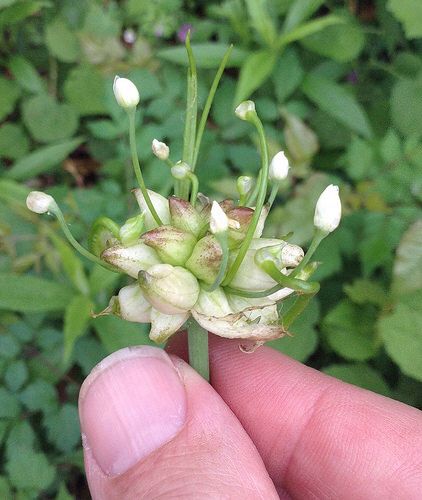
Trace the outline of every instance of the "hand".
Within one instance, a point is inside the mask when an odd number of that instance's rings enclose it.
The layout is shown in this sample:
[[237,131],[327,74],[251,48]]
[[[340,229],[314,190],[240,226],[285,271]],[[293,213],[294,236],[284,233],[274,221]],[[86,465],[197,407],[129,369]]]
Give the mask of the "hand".
[[[86,472],[93,499],[231,499],[315,498],[328,499],[419,499],[422,489],[422,412],[400,403],[341,382],[303,365],[269,348],[263,347],[251,355],[240,352],[236,343],[210,336],[211,386],[179,358],[152,347],[126,348],[108,357],[92,372],[83,385],[80,396],[80,417],[84,440]],[[184,356],[184,341],[176,338],[169,350]]]

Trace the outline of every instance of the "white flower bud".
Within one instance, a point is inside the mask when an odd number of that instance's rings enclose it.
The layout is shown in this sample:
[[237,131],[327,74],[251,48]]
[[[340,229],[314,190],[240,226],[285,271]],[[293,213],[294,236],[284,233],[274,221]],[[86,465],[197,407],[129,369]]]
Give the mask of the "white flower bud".
[[171,169],[171,173],[174,178],[181,180],[185,179],[190,172],[191,171],[190,167],[186,162],[180,161],[179,160]]
[[240,176],[237,180],[237,187],[239,194],[243,196],[249,193],[251,189],[253,180],[252,177],[248,176]]
[[122,107],[126,109],[131,109],[136,107],[139,102],[140,98],[139,92],[136,86],[131,80],[117,76],[116,76],[114,80],[113,86],[113,90],[117,103]]
[[169,153],[170,151],[168,145],[163,142],[158,141],[157,139],[153,139],[152,144],[152,151],[155,156],[161,160],[167,160],[169,157]]
[[148,323],[151,321],[151,305],[145,298],[140,287],[136,282],[134,284],[124,287],[119,291],[118,298],[120,313],[121,318],[131,322]]
[[250,100],[246,100],[248,101],[244,101],[237,106],[235,110],[235,113],[237,117],[243,120],[247,120],[248,118],[248,114],[252,112],[252,113],[256,113],[255,107],[255,103]]
[[[170,224],[170,220],[169,203],[167,199],[161,195],[151,190],[147,190],[152,203],[163,224]],[[148,207],[141,190],[138,188],[133,190],[133,194],[134,193],[142,213],[145,213],[145,217],[144,221],[146,230],[150,230],[158,226],[154,219]]]
[[148,269],[154,265],[158,264],[160,260],[154,249],[146,245],[142,241],[128,247],[125,247],[121,245],[116,245],[108,248],[101,254],[101,258],[124,272],[130,276],[137,278],[139,271]]
[[289,169],[290,168],[288,159],[283,151],[279,151],[272,159],[269,167],[269,179],[273,181],[281,181],[287,178]]
[[329,233],[335,230],[339,225],[341,217],[341,203],[339,195],[339,187],[331,184],[323,191],[318,200],[316,205],[314,219],[314,226],[320,230]]
[[26,202],[27,208],[33,212],[40,214],[42,214],[47,212],[57,204],[52,196],[42,192],[36,191],[31,191],[27,197]]
[[157,264],[148,269],[148,271],[141,271],[138,276],[138,281],[143,291],[146,298],[154,308],[165,314],[179,314],[190,310],[195,304],[198,298],[199,292],[199,285],[197,279],[188,271],[182,267],[165,264]]
[[213,234],[222,233],[228,230],[229,225],[229,221],[227,216],[222,209],[219,204],[215,201],[213,201],[211,209],[210,224],[210,230]]
[[120,228],[119,233],[120,239],[124,246],[129,246],[137,242],[143,230],[144,226],[144,214],[140,214],[127,220],[124,225]]

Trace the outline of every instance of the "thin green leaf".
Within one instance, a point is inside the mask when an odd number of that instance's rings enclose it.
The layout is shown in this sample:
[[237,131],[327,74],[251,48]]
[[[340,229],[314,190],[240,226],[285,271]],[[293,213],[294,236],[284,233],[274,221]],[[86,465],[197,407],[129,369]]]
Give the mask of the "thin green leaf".
[[328,15],[328,16],[310,21],[298,27],[291,31],[282,34],[278,39],[277,43],[277,47],[281,48],[282,47],[316,33],[322,30],[328,26],[345,23],[345,20],[340,17],[333,15]]
[[304,21],[310,18],[324,2],[324,0],[295,0],[292,4],[288,12],[284,23],[283,30],[285,32],[289,32],[295,28]]
[[268,46],[272,46],[276,38],[276,26],[268,12],[267,0],[245,0],[249,16],[250,23],[252,26]]
[[80,295],[73,298],[66,308],[64,319],[64,362],[67,363],[72,352],[74,344],[78,338],[84,334],[88,325],[92,308],[92,303],[90,299],[84,295]]

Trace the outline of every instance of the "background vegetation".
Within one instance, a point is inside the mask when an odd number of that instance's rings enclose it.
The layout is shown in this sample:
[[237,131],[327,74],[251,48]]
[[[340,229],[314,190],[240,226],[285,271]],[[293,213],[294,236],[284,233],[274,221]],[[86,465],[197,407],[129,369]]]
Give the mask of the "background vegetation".
[[213,107],[198,167],[202,190],[217,197],[235,196],[235,177],[242,173],[256,174],[259,164],[256,140],[250,127],[233,117],[234,104],[251,96],[265,124],[272,153],[285,147],[293,165],[291,178],[271,216],[267,234],[282,235],[294,230],[293,241],[306,247],[311,238],[313,206],[319,193],[330,181],[340,184],[344,213],[342,224],[319,248],[321,291],[305,314],[291,327],[295,336],[271,343],[274,347],[329,374],[416,406],[422,403],[422,9],[420,0],[256,0],[192,1],[0,0],[0,246],[0,447],[0,498],[88,498],[84,480],[76,404],[79,384],[100,359],[122,346],[147,342],[147,328],[108,317],[90,319],[91,310],[100,311],[119,284],[117,276],[75,257],[51,218],[32,215],[23,202],[30,189],[39,188],[51,193],[61,204],[74,233],[84,243],[90,224],[102,213],[121,223],[137,210],[129,191],[134,184],[129,162],[125,114],[114,102],[111,87],[115,73],[133,78],[142,93],[137,140],[148,186],[167,194],[171,184],[167,171],[149,152],[153,137],[169,143],[174,160],[180,156],[185,92],[185,57],[183,41],[189,27],[200,70],[200,96],[203,100],[219,61],[229,42],[236,46]]

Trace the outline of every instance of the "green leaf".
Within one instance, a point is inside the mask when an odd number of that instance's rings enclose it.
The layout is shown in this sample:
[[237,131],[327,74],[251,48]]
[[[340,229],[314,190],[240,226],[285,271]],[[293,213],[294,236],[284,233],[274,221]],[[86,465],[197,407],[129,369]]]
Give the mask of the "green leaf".
[[116,286],[121,277],[118,273],[112,272],[105,268],[95,264],[89,277],[89,287],[92,295],[94,296],[99,293],[103,292]]
[[422,73],[415,79],[399,79],[392,89],[390,100],[390,107],[391,117],[395,126],[405,135],[418,135],[422,129]]
[[0,418],[14,418],[18,416],[20,412],[20,407],[19,403],[14,396],[3,387],[0,387]]
[[21,348],[17,339],[13,335],[6,333],[2,333],[0,336],[0,352],[2,357],[8,359],[12,359],[16,357],[20,352]]
[[105,316],[94,319],[93,325],[103,345],[108,352],[111,353],[127,346],[146,345],[157,345],[150,340],[148,336],[150,325],[146,324],[133,323],[126,321],[114,316]]
[[66,307],[73,295],[71,290],[58,283],[33,276],[20,276],[10,273],[0,273],[0,309],[8,309],[19,312],[41,312],[62,310]]
[[380,284],[366,279],[356,279],[352,284],[344,285],[344,291],[355,304],[362,304],[370,303],[375,305],[382,306],[386,303],[388,296],[386,292]]
[[301,23],[305,21],[315,13],[324,2],[324,0],[296,0],[293,2],[291,2],[291,6],[288,11],[286,17],[285,22],[282,30],[286,32],[290,31],[296,27]]
[[269,47],[274,43],[276,36],[276,26],[273,18],[270,16],[268,11],[267,0],[245,0],[246,6],[248,12],[249,20],[251,25],[265,42]]
[[296,51],[292,48],[287,48],[279,58],[275,66],[272,76],[276,95],[279,102],[282,103],[293,93],[303,80],[304,75],[304,71],[301,64],[300,59]]
[[34,152],[22,158],[14,164],[12,168],[4,173],[9,178],[16,180],[26,180],[46,172],[50,171],[55,167],[59,166],[63,160],[83,142],[84,138],[78,137],[77,138],[51,145],[39,148]]
[[70,453],[80,441],[81,437],[79,424],[78,411],[76,406],[67,403],[62,406],[56,414],[50,414],[44,418],[44,423],[47,428],[48,438],[51,443],[60,451],[63,453]]
[[73,298],[72,300],[66,308],[64,319],[64,360],[66,364],[72,352],[75,341],[85,333],[89,322],[92,309],[92,303],[90,299],[84,295],[80,295]]
[[38,453],[29,448],[21,447],[17,447],[11,451],[7,462],[5,468],[9,476],[10,481],[14,487],[24,490],[26,489],[31,490],[33,489],[39,492],[49,487],[55,477],[56,472],[54,467],[49,464],[46,456],[42,453]]
[[397,249],[396,258],[394,262],[392,291],[396,296],[408,294],[422,289],[422,218],[413,224],[404,234]]
[[390,356],[400,367],[403,373],[422,382],[422,331],[420,327],[422,323],[422,310],[420,306],[421,295],[419,293],[419,309],[410,307],[407,303],[399,303],[392,314],[386,315],[381,318],[378,324],[379,331],[384,341],[385,348]]
[[0,476],[0,498],[4,499],[5,500],[9,500],[13,498],[12,492],[10,488],[9,481],[8,483],[7,477],[3,476]]
[[261,50],[248,55],[241,68],[234,101],[236,105],[250,96],[272,73],[276,60],[276,54],[267,50]]
[[12,123],[4,123],[0,129],[0,156],[2,156],[14,160],[19,158],[25,155],[29,148],[29,143],[28,138],[23,130],[22,126]]
[[345,21],[340,17],[332,15],[327,15],[325,17],[313,20],[299,26],[293,30],[283,34],[279,36],[277,44],[279,48],[283,47],[295,41],[299,41],[306,37],[310,36],[321,31],[330,26],[339,24],[343,24]]
[[37,95],[25,101],[22,106],[23,120],[26,126],[35,140],[41,142],[53,142],[62,140],[70,137],[74,134],[78,127],[78,117],[71,106],[67,104],[61,104],[55,101],[51,96],[45,95]]
[[33,0],[22,0],[3,10],[0,14],[0,29],[6,26],[10,27],[10,25],[17,23],[26,18],[34,14],[43,7],[52,5],[49,1],[39,0],[41,1]]
[[65,20],[59,17],[57,17],[47,25],[45,33],[45,41],[50,53],[59,59],[60,61],[69,63],[78,61],[80,58],[80,47],[78,39],[73,31],[70,30]]
[[4,375],[4,380],[5,384],[10,391],[15,392],[21,388],[26,381],[28,377],[28,371],[27,366],[23,360],[19,360],[10,364],[7,368]]
[[[318,336],[315,329],[316,324],[319,318],[319,309],[317,300],[313,299],[309,305],[301,315],[297,318],[289,329],[292,336],[288,336],[268,343],[268,345],[301,362],[305,362],[315,350],[318,344]],[[288,307],[286,303],[285,307]]]
[[357,57],[363,49],[365,42],[365,38],[363,30],[359,24],[352,22],[347,22],[343,24],[337,24],[329,26],[324,29],[305,38],[301,42],[304,47],[309,50],[321,55],[335,60],[339,62],[347,62],[351,61]]
[[387,7],[398,20],[403,23],[403,25],[406,35],[406,37],[410,39],[422,37],[422,3],[418,0],[388,0]]
[[15,422],[9,433],[7,438],[6,449],[6,457],[17,447],[22,447],[33,448],[34,444],[36,440],[36,436],[34,431],[27,419]]
[[373,145],[368,141],[358,136],[353,136],[346,150],[345,161],[346,170],[351,179],[355,180],[359,180],[371,178],[374,174],[378,166],[378,161]]
[[37,379],[25,388],[19,396],[20,401],[31,411],[34,412],[41,411],[46,414],[56,410],[58,406],[58,396],[54,387],[54,386],[41,379]]
[[65,272],[78,291],[84,295],[89,295],[90,288],[87,277],[84,270],[83,265],[80,259],[76,254],[74,249],[67,242],[57,235],[52,230],[48,232],[50,238],[60,255],[61,262]]
[[27,59],[22,56],[13,56],[9,61],[9,69],[18,83],[23,89],[28,91],[32,93],[40,93],[45,91],[45,87],[44,83],[42,79],[35,68]]
[[332,116],[352,130],[368,138],[372,137],[372,132],[370,124],[364,111],[360,104],[356,101],[355,97],[341,86],[326,78],[311,73],[305,79],[302,85],[302,89],[306,96],[320,108]]
[[391,391],[387,384],[379,373],[368,365],[362,364],[333,364],[323,369],[323,372],[331,376],[339,379],[343,381],[383,395],[391,398]]
[[374,314],[372,310],[357,306],[345,300],[331,310],[326,316],[323,321],[323,329],[326,334],[328,342],[334,351],[343,357],[347,359],[362,361],[372,358],[377,352],[376,340],[374,334]]
[[[222,59],[228,48],[227,44],[213,43],[204,43],[200,44],[191,44],[197,67],[201,68],[216,69],[220,64]],[[173,47],[159,50],[156,55],[160,58],[173,63],[186,66],[188,65],[188,61],[185,47],[182,46],[178,47]],[[247,52],[238,48],[234,48],[228,61],[226,67],[239,67],[243,62],[247,56]]]
[[55,498],[55,500],[74,500],[74,496],[71,495],[68,491],[64,482],[62,482],[58,490],[58,492]]
[[105,86],[107,84],[112,85],[112,78],[107,83],[101,74],[93,67],[85,65],[80,65],[71,70],[64,85],[64,93],[67,100],[81,116],[101,114],[107,113],[107,108]]
[[6,78],[0,77],[0,121],[13,111],[15,106],[16,102],[20,95],[20,89],[12,82]]

